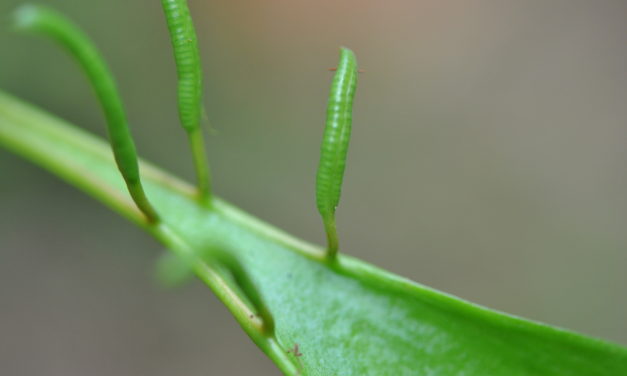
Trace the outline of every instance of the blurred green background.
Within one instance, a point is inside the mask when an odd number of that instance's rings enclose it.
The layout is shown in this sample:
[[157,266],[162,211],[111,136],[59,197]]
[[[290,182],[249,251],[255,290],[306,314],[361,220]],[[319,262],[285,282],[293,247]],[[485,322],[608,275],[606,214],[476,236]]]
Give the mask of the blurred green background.
[[[428,285],[493,308],[627,344],[627,127],[627,26],[625,1],[546,0],[518,1],[227,1],[193,0],[189,2],[198,29],[205,74],[205,102],[213,131],[208,142],[216,193],[252,213],[309,241],[324,242],[322,227],[315,208],[314,184],[328,88],[340,45],[353,48],[365,73],[361,75],[355,105],[353,136],[338,221],[343,251]],[[208,289],[196,282],[177,290],[164,290],[153,283],[152,268],[161,248],[155,241],[98,203],[27,162],[0,149],[0,375],[278,375],[278,371],[254,346]],[[177,123],[174,64],[159,1],[46,1],[78,21],[97,42],[117,76],[141,155],[190,180],[194,175],[183,131]],[[104,135],[103,118],[88,85],[74,63],[50,41],[6,33],[7,13],[23,1],[0,0],[0,87],[98,134]]]

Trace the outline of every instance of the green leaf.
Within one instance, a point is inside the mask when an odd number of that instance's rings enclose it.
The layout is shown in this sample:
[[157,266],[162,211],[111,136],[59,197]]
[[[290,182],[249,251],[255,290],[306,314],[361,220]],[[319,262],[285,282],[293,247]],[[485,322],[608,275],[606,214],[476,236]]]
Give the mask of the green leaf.
[[178,256],[166,250],[158,259],[155,266],[155,277],[158,283],[165,287],[170,288],[178,287],[189,281],[193,276],[193,270],[190,264]]
[[347,256],[339,255],[336,263],[325,263],[324,249],[298,240],[218,199],[211,209],[194,200],[194,188],[142,161],[141,169],[148,196],[163,218],[163,224],[150,225],[133,204],[106,143],[0,91],[0,144],[29,159],[84,190],[145,229],[186,262],[226,305],[254,342],[288,375],[433,375],[437,376],[536,375],[627,375],[627,348],[560,329],[514,317],[478,306],[399,277]]

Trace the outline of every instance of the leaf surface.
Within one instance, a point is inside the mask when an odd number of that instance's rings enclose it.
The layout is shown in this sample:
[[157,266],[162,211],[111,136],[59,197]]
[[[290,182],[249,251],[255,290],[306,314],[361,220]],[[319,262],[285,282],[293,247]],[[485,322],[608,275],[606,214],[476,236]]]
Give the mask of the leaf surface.
[[341,254],[335,263],[325,262],[323,249],[296,239],[218,199],[211,209],[197,203],[193,195],[193,188],[145,162],[140,165],[148,196],[163,220],[159,226],[149,224],[134,206],[113,161],[108,144],[93,136],[0,91],[0,144],[45,168],[100,200],[149,232],[181,258],[222,300],[254,342],[288,375],[383,375],[476,376],[497,375],[512,376],[627,375],[627,350],[620,346],[564,330],[514,317],[478,306],[402,278],[350,257]]

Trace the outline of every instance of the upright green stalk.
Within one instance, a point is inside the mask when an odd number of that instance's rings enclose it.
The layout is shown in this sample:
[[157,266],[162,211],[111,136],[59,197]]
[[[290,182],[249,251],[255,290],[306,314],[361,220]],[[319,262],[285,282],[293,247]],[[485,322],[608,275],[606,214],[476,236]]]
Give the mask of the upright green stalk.
[[333,79],[328,100],[326,125],[322,141],[320,162],[317,174],[316,190],[317,206],[323,220],[328,242],[328,259],[333,260],[338,252],[339,244],[335,220],[335,211],[339,203],[342,183],[351,131],[353,98],[355,93],[358,73],[356,59],[352,51],[346,48],[341,48],[340,60]]
[[170,35],[177,69],[178,83],[178,108],[181,125],[187,133],[193,156],[197,178],[198,193],[201,201],[209,202],[211,197],[210,172],[205,153],[204,139],[200,125],[200,121],[202,114],[202,73],[196,35],[193,23],[187,4],[185,0],[161,0]]
[[149,222],[153,223],[158,221],[158,215],[148,200],[143,189],[140,176],[135,145],[130,131],[122,102],[112,75],[100,54],[88,37],[74,24],[64,16],[53,10],[42,6],[29,5],[19,8],[15,15],[15,25],[17,30],[37,33],[52,38],[65,47],[78,62],[86,73],[103,109],[107,122],[108,135],[118,168],[124,178],[129,192],[137,206],[144,214]]

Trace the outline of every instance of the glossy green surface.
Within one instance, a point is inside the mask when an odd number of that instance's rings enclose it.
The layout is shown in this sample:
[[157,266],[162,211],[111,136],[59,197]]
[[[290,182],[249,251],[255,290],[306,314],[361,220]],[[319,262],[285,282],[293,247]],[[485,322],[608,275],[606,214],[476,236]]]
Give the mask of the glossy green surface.
[[26,5],[18,9],[14,16],[15,29],[22,31],[39,34],[55,40],[71,54],[84,70],[99,100],[106,118],[109,138],[115,157],[117,165],[125,180],[130,193],[139,208],[153,222],[157,220],[157,214],[145,196],[140,177],[136,148],[130,131],[122,102],[112,75],[104,60],[94,45],[83,31],[63,15],[47,7],[32,5]]
[[340,59],[331,86],[327,107],[327,116],[321,149],[321,153],[316,182],[316,196],[317,206],[323,220],[328,242],[328,249],[330,257],[334,257],[338,250],[339,245],[335,221],[335,210],[339,203],[343,178],[351,132],[353,98],[355,93],[358,73],[356,59],[354,53],[345,47],[340,50]]
[[[627,350],[623,347],[563,330],[517,318],[483,308],[409,281],[352,258],[339,255],[336,263],[326,263],[324,250],[296,239],[248,215],[217,198],[212,209],[198,204],[189,185],[143,162],[142,171],[147,193],[164,220],[158,225],[148,223],[133,204],[116,169],[107,144],[92,136],[6,94],[0,93],[0,144],[40,165],[90,194],[141,226],[187,262],[227,306],[254,342],[288,375],[389,375],[480,376],[493,375],[516,376],[627,375]],[[299,356],[295,356],[293,349],[297,343]]]

